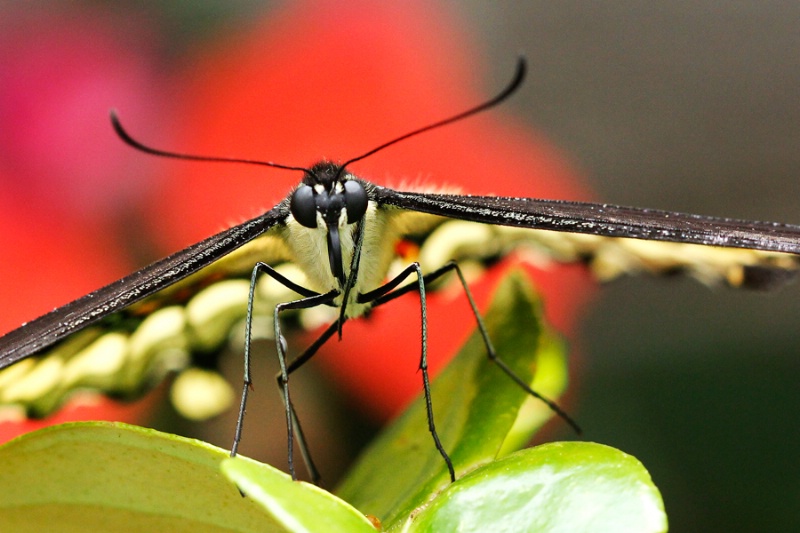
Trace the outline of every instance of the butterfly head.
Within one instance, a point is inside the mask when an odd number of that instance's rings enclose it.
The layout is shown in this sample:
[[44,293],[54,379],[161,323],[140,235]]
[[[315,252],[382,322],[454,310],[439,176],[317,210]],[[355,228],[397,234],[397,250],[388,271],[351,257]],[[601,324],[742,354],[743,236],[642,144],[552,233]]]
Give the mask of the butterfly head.
[[329,260],[331,271],[342,287],[345,286],[346,279],[343,268],[340,235],[340,228],[360,221],[366,212],[368,204],[367,192],[361,182],[354,179],[339,166],[329,162],[320,162],[309,170],[299,187],[291,194],[290,207],[291,214],[298,223],[307,228],[326,228]]

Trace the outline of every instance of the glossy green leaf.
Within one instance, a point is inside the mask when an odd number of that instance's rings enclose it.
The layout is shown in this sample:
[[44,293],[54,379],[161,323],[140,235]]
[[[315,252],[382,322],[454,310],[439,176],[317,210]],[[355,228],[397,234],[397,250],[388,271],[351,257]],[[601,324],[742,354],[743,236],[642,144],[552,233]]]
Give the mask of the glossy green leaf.
[[253,499],[242,497],[237,488],[220,473],[220,463],[229,456],[227,452],[203,442],[118,423],[90,422],[55,426],[22,436],[0,447],[0,532],[77,532],[94,531],[132,532],[151,531],[187,532],[247,532],[284,531]]
[[405,531],[414,533],[447,531],[472,532],[523,532],[652,533],[667,531],[667,521],[660,495],[641,463],[633,457],[613,448],[593,443],[570,442],[549,444],[521,451],[472,472],[448,487],[406,525]]
[[262,505],[275,519],[290,531],[300,533],[323,532],[327,533],[350,532],[375,533],[375,529],[362,513],[328,492],[308,483],[293,481],[290,476],[272,467],[238,457],[226,459],[222,464],[222,471],[230,479],[250,498]]
[[[457,478],[495,459],[504,449],[509,435],[516,447],[526,442],[534,431],[552,414],[541,402],[529,403],[530,398],[493,363],[488,360],[482,340],[476,333],[433,383],[432,396],[438,433],[455,466]],[[336,493],[364,512],[379,517],[387,529],[399,527],[410,514],[450,484],[446,465],[435,448],[430,435],[423,402],[421,398],[370,445]],[[539,302],[525,274],[515,271],[506,276],[498,288],[486,316],[486,325],[497,352],[516,373],[528,382],[534,381],[538,391],[550,397],[557,397],[565,387],[566,366],[565,357],[553,335],[541,323]],[[538,362],[549,371],[550,376],[532,376]],[[515,424],[524,405],[524,417]]]

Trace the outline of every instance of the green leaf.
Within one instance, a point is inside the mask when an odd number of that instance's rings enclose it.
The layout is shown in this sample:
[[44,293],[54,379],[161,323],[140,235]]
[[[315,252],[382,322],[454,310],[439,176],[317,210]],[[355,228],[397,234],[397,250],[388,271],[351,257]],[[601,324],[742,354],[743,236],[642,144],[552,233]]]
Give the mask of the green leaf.
[[[533,400],[493,363],[487,359],[484,344],[476,332],[456,357],[432,384],[432,395],[437,431],[454,464],[457,478],[492,460],[505,451],[507,438],[517,447],[528,441],[531,435],[553,413],[540,402]],[[445,463],[435,448],[429,432],[423,400],[420,398],[370,445],[337,491],[340,496],[364,512],[380,517],[386,529],[398,528],[409,515],[451,484]],[[534,383],[538,391],[547,396],[557,397],[566,385],[566,357],[552,334],[542,326],[539,302],[527,277],[521,271],[514,271],[503,279],[486,314],[486,326],[498,354],[524,380]],[[532,369],[538,366],[548,369],[549,376],[533,375]]]
[[249,497],[261,504],[270,514],[288,530],[294,532],[316,532],[337,533],[354,532],[375,533],[375,528],[367,518],[357,510],[328,492],[313,485],[303,482],[293,481],[290,476],[272,467],[237,457],[226,459],[222,464],[222,471],[232,481]]
[[220,472],[220,463],[229,456],[226,451],[202,442],[120,423],[90,422],[55,426],[22,436],[0,447],[0,532],[85,531],[256,532],[284,530],[252,499],[242,497],[236,488]]
[[513,532],[534,531],[538,532],[645,533],[667,531],[667,521],[660,495],[641,463],[633,457],[613,448],[594,443],[571,442],[549,444],[521,451],[472,472],[448,487],[410,522],[404,531],[417,533],[446,531],[473,532]]

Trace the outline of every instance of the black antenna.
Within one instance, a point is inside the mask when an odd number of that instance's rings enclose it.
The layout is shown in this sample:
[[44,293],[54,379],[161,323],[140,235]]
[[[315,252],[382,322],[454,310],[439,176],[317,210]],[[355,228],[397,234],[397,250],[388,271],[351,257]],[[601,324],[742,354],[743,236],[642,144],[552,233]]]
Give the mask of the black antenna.
[[[416,135],[456,122],[500,104],[516,91],[524,80],[527,70],[525,57],[519,57],[514,76],[509,84],[495,97],[477,106],[443,120],[434,123],[410,132],[378,146],[359,156],[353,158],[340,165],[335,180],[339,179],[345,168],[352,163],[362,160],[384,149]],[[136,149],[154,155],[192,161],[239,163],[256,165],[288,170],[301,171],[308,175],[313,175],[311,169],[296,166],[284,165],[272,162],[251,159],[196,155],[165,151],[148,146],[134,139],[122,126],[115,109],[111,109],[110,114],[111,122],[116,133],[125,143]]]
[[455,122],[493,107],[501,103],[516,91],[522,83],[525,77],[527,70],[526,61],[524,57],[519,57],[518,60],[516,70],[511,82],[495,97],[477,106],[453,116],[418,129],[403,135],[381,145],[361,155],[347,161],[340,166],[340,174],[344,168],[353,163],[372,155],[377,152],[409,138],[436,128]]
[[123,128],[117,115],[116,110],[112,109],[110,112],[110,116],[113,127],[118,136],[127,144],[140,151],[154,155],[192,161],[241,163],[255,165],[266,166],[279,169],[301,171],[308,175],[313,174],[309,168],[285,165],[272,162],[239,158],[234,158],[210,156],[204,156],[166,151],[150,147],[132,138],[130,134]]

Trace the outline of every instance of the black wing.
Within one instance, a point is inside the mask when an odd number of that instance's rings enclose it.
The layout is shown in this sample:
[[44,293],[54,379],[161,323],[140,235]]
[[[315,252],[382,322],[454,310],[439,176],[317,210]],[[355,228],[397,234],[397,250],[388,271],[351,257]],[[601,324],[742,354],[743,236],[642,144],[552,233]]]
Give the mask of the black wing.
[[289,211],[284,202],[263,215],[228,229],[174,254],[44,315],[0,337],[0,369],[8,366],[62,340],[68,335],[167,287],[221,258],[264,233],[277,224],[284,223]]
[[402,192],[376,186],[374,193],[379,204],[398,207],[452,218],[484,223],[596,235],[749,249],[800,254],[800,226],[766,222],[756,222],[603,204],[508,197],[455,195]]

